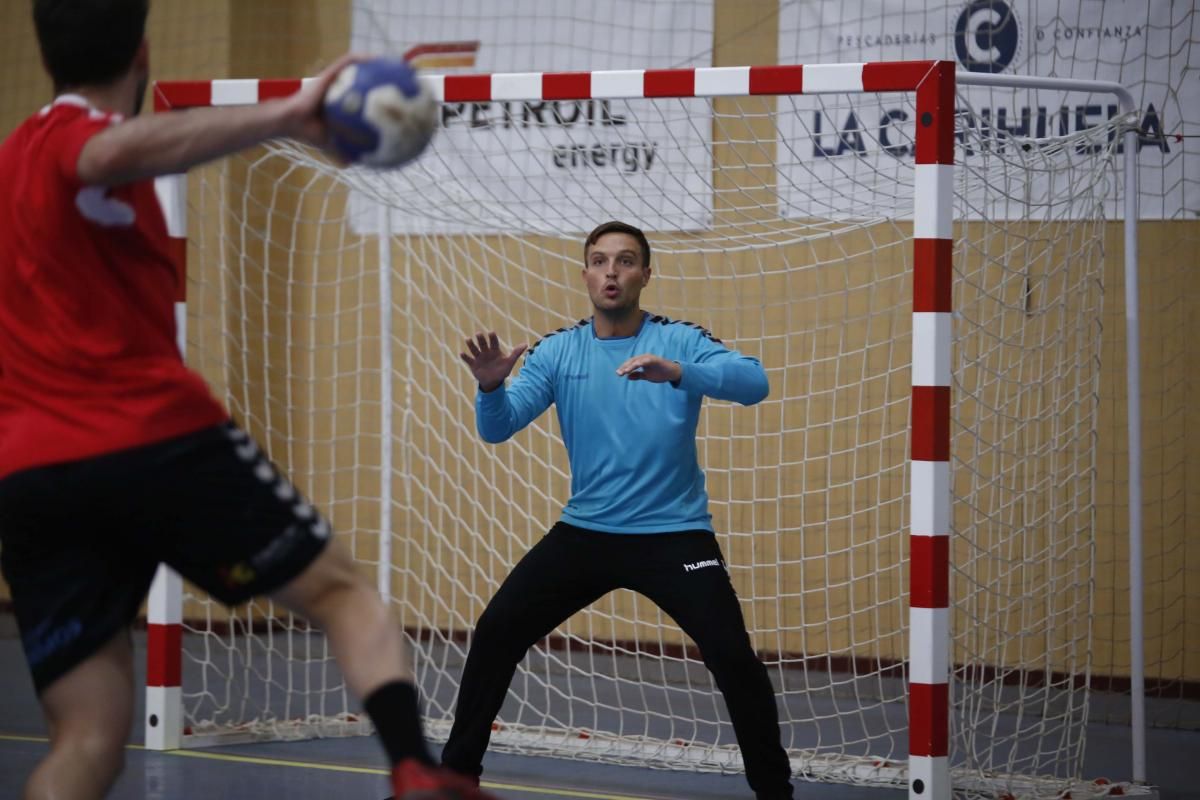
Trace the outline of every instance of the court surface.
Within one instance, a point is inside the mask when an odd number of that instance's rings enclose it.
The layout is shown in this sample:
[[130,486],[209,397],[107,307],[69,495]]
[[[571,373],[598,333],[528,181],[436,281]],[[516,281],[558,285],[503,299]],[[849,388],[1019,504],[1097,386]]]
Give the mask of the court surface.
[[[135,729],[127,754],[127,769],[110,796],[114,800],[193,800],[271,798],[294,800],[381,798],[389,795],[380,747],[371,737],[231,746],[163,753],[143,750],[141,729]],[[741,775],[716,775],[622,767],[556,759],[492,754],[485,761],[484,785],[502,800],[750,800],[754,798]],[[22,781],[47,747],[45,732],[9,617],[0,616],[0,798],[18,798]],[[1161,798],[1200,798],[1200,785],[1190,767],[1200,755],[1200,731],[1149,729],[1147,747],[1150,776],[1159,784]],[[1088,731],[1085,773],[1121,779],[1129,774],[1129,730],[1124,727],[1093,724]],[[908,795],[904,791],[797,782],[797,798],[828,798],[832,800],[897,800]],[[136,637],[140,673],[142,635]]]

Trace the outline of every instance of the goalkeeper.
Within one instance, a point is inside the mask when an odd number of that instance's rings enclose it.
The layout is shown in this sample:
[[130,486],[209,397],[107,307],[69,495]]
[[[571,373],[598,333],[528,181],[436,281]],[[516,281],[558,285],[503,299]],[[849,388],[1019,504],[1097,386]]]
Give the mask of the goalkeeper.
[[519,561],[479,618],[464,669],[451,735],[443,751],[443,765],[478,779],[492,727],[516,668],[528,649],[573,614],[612,590],[627,588],[646,596],[674,619],[696,644],[724,697],[742,754],[749,784],[760,800],[791,799],[790,762],[782,746],[773,687],[754,651],[711,523],[704,477],[697,462],[695,433],[704,396],[751,405],[768,395],[768,380],[760,362],[726,347],[701,326],[654,315],[640,309],[640,294],[651,278],[650,248],[642,230],[620,222],[608,222],[594,229],[585,241],[582,277],[594,309],[593,316],[543,337],[529,352],[518,377],[506,388],[505,381],[525,347],[504,352],[495,333],[476,335],[462,355],[478,384],[476,403],[477,429],[484,440],[497,444],[510,438],[555,403],[571,467],[571,494],[559,522]]

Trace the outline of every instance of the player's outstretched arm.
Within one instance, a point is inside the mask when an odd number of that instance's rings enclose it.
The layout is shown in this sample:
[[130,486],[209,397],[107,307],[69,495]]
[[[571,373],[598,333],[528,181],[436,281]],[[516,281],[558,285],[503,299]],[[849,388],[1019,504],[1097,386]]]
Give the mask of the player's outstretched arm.
[[321,112],[325,92],[343,66],[362,58],[348,54],[329,66],[313,81],[291,96],[246,107],[204,108],[138,117],[111,127],[93,136],[81,149],[77,165],[78,178],[85,184],[113,186],[155,176],[183,172],[192,167],[271,139],[292,138],[325,149],[329,141],[329,133]]
[[617,374],[631,380],[644,380],[657,383],[669,382],[678,388],[722,400],[732,401],[744,405],[755,405],[769,394],[769,383],[764,369],[758,360],[727,349],[718,344],[706,341],[703,349],[693,360],[683,364],[651,354],[644,354],[632,357],[618,367]]
[[511,372],[519,357],[527,349],[525,344],[518,345],[510,353],[505,354],[500,346],[498,336],[494,331],[487,334],[478,332],[474,339],[468,338],[466,344],[468,351],[460,353],[460,357],[469,367],[481,390],[486,393],[493,391],[501,385]]

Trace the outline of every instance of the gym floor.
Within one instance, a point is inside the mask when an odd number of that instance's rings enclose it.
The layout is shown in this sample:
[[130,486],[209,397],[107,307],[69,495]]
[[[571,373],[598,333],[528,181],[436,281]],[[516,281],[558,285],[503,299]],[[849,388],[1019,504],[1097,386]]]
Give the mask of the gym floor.
[[[141,730],[135,730],[127,752],[127,768],[110,796],[114,800],[210,800],[215,797],[246,800],[276,796],[296,800],[386,797],[389,793],[380,745],[368,737],[238,745],[169,752],[150,752],[141,747]],[[504,800],[749,800],[753,797],[742,776],[654,770],[567,760],[489,753],[485,761],[484,786]],[[22,781],[48,747],[43,723],[10,618],[0,616],[0,798],[19,798]],[[1190,775],[1191,760],[1200,755],[1200,731],[1150,728],[1147,735],[1148,770],[1163,799],[1200,798],[1200,784]],[[1092,723],[1088,731],[1084,774],[1122,780],[1129,775],[1129,728]],[[833,800],[901,800],[906,791],[797,782],[797,797],[818,797]]]

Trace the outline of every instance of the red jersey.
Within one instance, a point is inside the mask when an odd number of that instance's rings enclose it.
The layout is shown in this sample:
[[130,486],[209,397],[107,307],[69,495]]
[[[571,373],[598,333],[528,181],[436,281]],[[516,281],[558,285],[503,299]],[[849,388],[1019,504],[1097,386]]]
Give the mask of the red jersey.
[[168,234],[151,180],[111,188],[84,186],[77,174],[77,160],[86,140],[122,118],[90,107],[81,96],[65,95],[24,122],[0,147],[0,477],[30,467],[81,459],[167,439],[220,423],[228,416],[199,376],[185,367],[177,347],[174,302],[179,293],[178,278],[170,256]]

